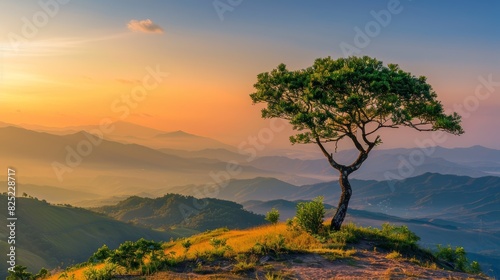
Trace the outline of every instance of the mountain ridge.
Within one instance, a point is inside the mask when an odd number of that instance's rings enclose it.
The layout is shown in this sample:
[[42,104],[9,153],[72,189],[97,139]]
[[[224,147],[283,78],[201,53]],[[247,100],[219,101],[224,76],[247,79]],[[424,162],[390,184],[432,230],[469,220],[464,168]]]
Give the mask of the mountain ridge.
[[232,229],[237,228],[242,228],[260,225],[265,222],[264,216],[251,213],[243,209],[243,206],[234,202],[211,198],[197,199],[191,196],[186,196],[175,194],[167,194],[163,196],[155,198],[145,198],[136,196],[132,196],[114,205],[104,206],[96,208],[92,208],[92,210],[109,216],[120,221],[137,223],[143,226],[164,230],[180,227],[196,231],[204,231],[224,227]]
[[[126,240],[136,240],[142,237],[157,240],[167,240],[172,237],[177,237],[181,235],[175,231],[165,232],[154,231],[150,229],[121,222],[100,214],[85,209],[68,206],[54,205],[32,198],[16,197],[16,230],[16,249],[18,253],[17,262],[26,265],[38,271],[41,267],[54,268],[62,264],[67,265],[83,262],[98,248],[105,244],[111,247],[115,247]],[[8,236],[7,227],[3,226],[0,230],[0,249],[6,253],[8,245],[6,241]],[[0,193],[0,205],[3,209],[7,209],[7,196]],[[1,211],[0,218],[7,219],[7,211]]]
[[[425,174],[413,177],[400,181],[395,180],[387,181],[365,180],[351,179],[351,185],[353,189],[353,195],[350,202],[350,207],[362,210],[369,210],[373,212],[385,212],[392,211],[400,216],[409,211],[414,215],[432,215],[436,218],[462,216],[472,222],[479,214],[483,219],[483,226],[488,226],[500,229],[500,223],[494,219],[494,215],[486,216],[484,211],[495,213],[500,210],[500,177],[492,176],[473,178],[466,176],[446,175],[435,173],[425,173]],[[225,188],[219,192],[217,197],[242,203],[251,200],[260,200],[265,201],[279,199],[292,200],[309,200],[319,196],[325,196],[325,203],[336,205],[337,199],[340,194],[340,188],[337,181],[327,182],[309,185],[297,186],[272,178],[258,178],[242,180],[229,180]],[[182,187],[172,187],[167,190],[187,195],[193,195],[195,190],[202,186],[190,185]],[[483,198],[482,203],[478,205],[479,198]],[[445,209],[449,215],[442,214]]]

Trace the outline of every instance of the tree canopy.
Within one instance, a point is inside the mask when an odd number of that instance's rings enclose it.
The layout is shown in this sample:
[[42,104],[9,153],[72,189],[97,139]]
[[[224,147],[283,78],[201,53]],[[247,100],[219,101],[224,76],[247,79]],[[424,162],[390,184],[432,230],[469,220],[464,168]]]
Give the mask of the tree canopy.
[[[377,59],[365,56],[334,59],[329,57],[317,59],[311,67],[292,71],[288,70],[285,64],[281,64],[272,71],[259,74],[255,86],[256,91],[250,95],[253,103],[266,103],[267,105],[262,111],[262,118],[280,118],[288,120],[298,133],[289,138],[292,143],[317,143],[333,168],[339,170],[347,183],[347,176],[359,168],[373,148],[383,141],[377,133],[382,128],[410,127],[420,131],[429,131],[442,130],[457,135],[463,134],[463,130],[460,124],[461,118],[457,113],[446,114],[441,103],[437,99],[437,95],[423,76],[417,77],[408,72],[403,71],[396,63],[385,66]],[[349,165],[341,165],[334,158],[333,154],[325,148],[324,143],[333,142],[337,145],[343,139],[350,140],[359,153],[357,158]]]

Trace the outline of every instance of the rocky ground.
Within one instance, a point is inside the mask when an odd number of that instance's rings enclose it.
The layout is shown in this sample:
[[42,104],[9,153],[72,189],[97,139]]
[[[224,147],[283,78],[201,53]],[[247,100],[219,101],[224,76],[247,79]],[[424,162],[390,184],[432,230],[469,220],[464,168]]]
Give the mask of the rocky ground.
[[254,268],[242,273],[233,273],[234,265],[225,262],[198,265],[197,269],[187,272],[162,272],[146,278],[150,280],[177,279],[313,279],[317,280],[328,279],[448,279],[490,279],[488,277],[420,266],[404,258],[387,259],[387,253],[371,250],[357,249],[355,254],[347,258],[332,260],[325,256],[317,254],[294,254],[284,255],[280,260],[274,260],[270,258]]

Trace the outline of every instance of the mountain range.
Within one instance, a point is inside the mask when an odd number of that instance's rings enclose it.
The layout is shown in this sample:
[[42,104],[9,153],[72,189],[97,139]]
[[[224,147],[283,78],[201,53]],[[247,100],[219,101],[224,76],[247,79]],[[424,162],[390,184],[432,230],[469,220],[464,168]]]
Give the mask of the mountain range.
[[[402,179],[417,176],[429,172],[477,177],[500,174],[500,151],[477,146],[466,148],[457,148],[451,149],[440,147],[435,147],[424,149],[397,149],[375,150],[370,153],[369,157],[359,170],[352,174],[352,178],[374,180]],[[268,156],[258,158],[251,162],[251,166],[267,170],[285,173],[296,174],[306,177],[321,178],[336,177],[337,173],[324,158],[311,160],[293,159],[282,156]],[[335,159],[339,162],[347,164],[355,159],[357,152],[352,150],[346,150],[334,154]]]
[[[237,179],[261,177],[273,177],[295,185],[311,184],[334,180],[338,175],[322,156],[311,159],[294,158],[286,156],[260,156],[250,161],[247,154],[241,153],[235,148],[212,139],[195,135],[180,131],[167,132],[125,122],[115,122],[110,125],[114,128],[112,133],[101,133],[98,126],[86,126],[62,128],[52,128],[29,125],[26,126],[39,131],[0,123],[0,155],[12,166],[17,166],[25,172],[24,177],[26,183],[66,188],[93,193],[99,196],[120,195],[134,195],[140,193],[135,190],[137,185],[142,185],[141,192],[186,184],[200,184],[214,182],[214,174],[227,173],[228,162],[236,162],[242,169],[238,174],[229,174],[231,179]],[[368,180],[379,180],[402,179],[416,176],[429,172],[477,177],[500,174],[500,151],[478,146],[449,149],[440,147],[434,147],[423,149],[402,149],[374,150],[360,170],[352,174],[353,178]],[[357,151],[346,150],[333,154],[339,162],[350,162],[355,156]],[[161,141],[163,145],[154,145],[154,141]],[[177,146],[183,144],[186,149]]]
[[[23,174],[23,179],[25,183],[41,184],[67,188],[93,193],[98,195],[119,194],[125,194],[132,195],[136,193],[137,185],[141,185],[141,192],[163,186],[196,182],[202,183],[211,180],[210,174],[225,171],[228,164],[218,160],[199,158],[183,158],[178,156],[170,155],[154,149],[136,144],[125,144],[113,141],[103,140],[86,132],[64,135],[57,135],[41,132],[37,132],[16,127],[5,127],[0,129],[0,156],[11,166],[18,168]],[[251,167],[247,167],[235,177],[253,177],[257,175],[267,174],[271,176],[276,173]],[[97,144],[92,144],[94,140]]]
[[[351,179],[353,194],[350,203],[351,208],[389,214],[407,218],[431,217],[437,219],[443,219],[460,222],[467,227],[480,227],[484,229],[495,229],[500,230],[500,222],[498,218],[500,211],[500,178],[495,176],[489,176],[477,178],[433,173],[428,173],[403,180],[380,181]],[[293,201],[300,200],[310,200],[318,196],[324,196],[325,203],[336,205],[340,192],[340,187],[337,181],[328,182],[309,185],[297,186],[272,178],[261,178],[238,180],[232,180],[218,193],[217,198],[235,201],[241,203],[256,200],[266,201],[280,199]],[[168,191],[187,195],[193,195],[203,186],[190,185],[179,187],[169,188]]]
[[[75,237],[94,249],[101,246],[102,239],[110,246],[123,239],[134,240],[136,236],[165,240],[173,236],[186,236],[204,230],[222,226],[240,228],[260,224],[264,217],[249,213],[264,214],[273,207],[279,209],[283,219],[293,216],[297,202],[307,200],[320,195],[324,196],[328,207],[327,216],[331,217],[339,195],[339,187],[337,181],[310,185],[297,186],[272,178],[261,178],[232,180],[219,192],[216,199],[196,200],[192,197],[164,194],[156,198],[132,197],[121,199],[118,203],[93,209],[97,213],[78,208],[50,205],[43,201],[20,198],[19,207],[23,230],[19,238],[29,246],[31,240],[39,245],[19,249],[29,262],[42,266],[56,263],[41,260],[49,260],[48,256],[58,256],[58,261],[62,259],[67,263],[78,261],[79,254],[69,250],[82,249],[66,238]],[[500,178],[493,176],[477,178],[429,173],[401,181],[352,180],[353,194],[346,222],[352,221],[365,226],[379,226],[384,222],[407,225],[422,238],[421,244],[432,249],[438,244],[462,246],[476,259],[497,273],[500,269],[495,263],[500,259],[500,225],[497,218],[500,210]],[[174,188],[163,191],[189,194],[196,185]],[[51,251],[62,249],[53,244],[63,239],[67,252]],[[147,228],[160,229],[164,231],[153,231]],[[226,200],[239,201],[241,205]],[[188,219],[184,219],[184,213],[188,213]],[[114,233],[118,229],[120,234]]]
[[[292,216],[297,202],[323,195],[332,215],[340,193],[336,172],[319,153],[289,149],[265,151],[253,160],[236,148],[216,140],[180,131],[168,132],[124,122],[115,122],[113,132],[102,134],[103,140],[96,136],[101,133],[98,126],[85,126],[54,128],[29,125],[14,126],[0,122],[0,157],[10,167],[16,169],[19,180],[18,191],[54,203],[61,203],[95,208],[91,211],[67,206],[57,206],[35,199],[19,199],[26,218],[19,225],[28,230],[20,234],[20,239],[37,241],[37,246],[19,248],[25,260],[37,267],[77,261],[79,256],[86,256],[100,246],[102,239],[111,247],[122,240],[134,240],[140,237],[162,239],[185,235],[219,226],[237,228],[256,225],[264,221],[261,215],[274,206],[283,212],[282,218]],[[374,150],[365,163],[352,177],[353,196],[350,203],[349,219],[369,225],[378,225],[383,221],[407,224],[422,237],[422,242],[434,246],[436,242],[452,241],[491,263],[500,255],[499,241],[500,227],[500,151],[479,146],[462,148],[429,147],[425,148]],[[191,205],[190,201],[197,201],[196,205],[210,201],[202,211],[186,208],[195,214],[184,220],[180,205]],[[357,155],[355,150],[344,150],[333,154],[338,161],[348,163]],[[73,236],[82,240],[81,244],[69,239]],[[64,251],[61,244],[71,247],[71,251]],[[72,250],[82,250],[81,255]],[[7,244],[0,242],[2,249]]]
[[72,126],[60,128],[26,124],[16,125],[5,123],[0,123],[0,127],[7,127],[11,126],[41,132],[57,135],[69,135],[84,131],[91,134],[102,133],[102,137],[107,140],[119,142],[126,144],[137,144],[157,149],[164,148],[169,148],[181,150],[219,149],[236,150],[231,146],[210,138],[195,135],[180,130],[178,131],[167,132],[123,121],[116,121],[108,124],[105,129],[100,125],[94,125]]

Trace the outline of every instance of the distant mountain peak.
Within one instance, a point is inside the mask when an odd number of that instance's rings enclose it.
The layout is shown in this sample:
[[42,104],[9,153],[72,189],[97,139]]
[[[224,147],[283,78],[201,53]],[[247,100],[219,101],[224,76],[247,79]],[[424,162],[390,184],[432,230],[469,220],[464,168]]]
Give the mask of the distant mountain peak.
[[168,138],[173,138],[194,137],[198,138],[202,136],[191,134],[181,130],[177,130],[172,132],[164,133],[156,135],[155,137]]

